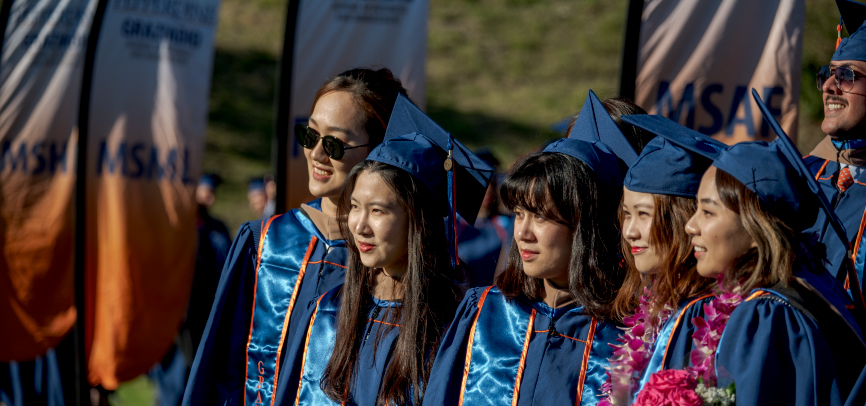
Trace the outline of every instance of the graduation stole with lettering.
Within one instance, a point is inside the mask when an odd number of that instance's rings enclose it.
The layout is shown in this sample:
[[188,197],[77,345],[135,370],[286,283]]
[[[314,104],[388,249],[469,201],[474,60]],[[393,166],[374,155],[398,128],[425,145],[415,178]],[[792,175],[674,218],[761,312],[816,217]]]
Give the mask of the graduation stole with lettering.
[[247,349],[247,370],[244,385],[244,405],[264,406],[271,405],[279,374],[279,362],[285,334],[307,264],[316,245],[318,239],[300,224],[292,211],[286,214],[272,217],[263,226],[259,248],[253,295],[253,311]]

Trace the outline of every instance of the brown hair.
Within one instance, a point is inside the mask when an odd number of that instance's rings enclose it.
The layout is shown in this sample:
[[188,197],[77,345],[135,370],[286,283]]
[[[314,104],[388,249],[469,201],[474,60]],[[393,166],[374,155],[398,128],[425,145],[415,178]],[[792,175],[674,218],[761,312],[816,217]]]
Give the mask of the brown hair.
[[[633,313],[644,287],[650,287],[653,300],[650,310],[653,317],[667,304],[675,308],[685,299],[709,292],[714,284],[713,279],[703,277],[696,272],[696,260],[692,254],[691,237],[685,232],[685,225],[696,210],[695,198],[657,194],[653,194],[654,209],[648,242],[659,257],[660,270],[655,274],[642,277],[635,265],[629,242],[623,234],[621,242],[622,255],[628,269],[626,279],[614,302],[614,313],[621,319]],[[624,213],[620,204],[619,215],[619,225],[624,224]]]
[[366,313],[374,304],[371,292],[376,271],[362,264],[358,249],[347,223],[351,202],[351,195],[361,173],[376,174],[390,187],[408,216],[408,270],[397,287],[403,294],[402,305],[388,309],[387,318],[389,324],[382,325],[374,340],[374,353],[378,351],[381,335],[400,324],[400,330],[383,377],[376,404],[420,404],[438,346],[439,338],[452,318],[459,302],[459,289],[455,282],[459,275],[451,266],[444,225],[438,200],[426,185],[404,170],[381,162],[365,161],[352,168],[339,201],[337,212],[340,228],[349,249],[346,276],[342,290],[335,346],[320,383],[323,391],[333,400],[339,403],[348,402],[359,361],[357,356],[367,320]]
[[741,182],[723,170],[717,169],[715,180],[719,196],[723,205],[737,214],[745,230],[755,242],[757,247],[753,248],[736,260],[732,269],[725,274],[724,284],[730,288],[739,280],[745,292],[758,287],[771,286],[782,281],[786,285],[792,277],[795,257],[795,249],[798,248],[797,235],[793,229],[771,212],[754,192],[750,190]]
[[[618,264],[617,254],[618,244],[615,209],[604,201],[618,201],[620,196],[601,196],[596,174],[584,163],[573,157],[560,153],[547,152],[531,154],[516,163],[514,168],[504,181],[500,191],[503,204],[510,210],[520,207],[530,212],[567,226],[573,231],[571,256],[568,269],[569,289],[578,304],[584,307],[587,313],[601,319],[611,319],[611,306],[626,273]],[[517,243],[511,243],[505,269],[496,279],[496,284],[507,298],[512,299],[519,295],[535,301],[544,299],[543,281],[524,274]]]
[[364,126],[369,138],[369,145],[370,151],[381,143],[398,94],[408,95],[398,78],[395,78],[389,69],[383,68],[376,70],[364,68],[357,68],[345,71],[324,83],[319,89],[312,105],[314,109],[319,99],[325,95],[337,91],[342,91],[353,95],[356,103],[364,114]]

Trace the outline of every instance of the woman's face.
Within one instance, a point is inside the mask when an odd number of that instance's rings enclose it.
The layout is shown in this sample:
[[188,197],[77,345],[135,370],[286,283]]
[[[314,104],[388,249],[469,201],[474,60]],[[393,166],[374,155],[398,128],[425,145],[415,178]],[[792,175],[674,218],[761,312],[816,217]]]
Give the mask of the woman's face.
[[703,176],[697,195],[697,210],[686,225],[686,232],[692,236],[691,242],[694,247],[698,274],[707,277],[715,277],[725,273],[730,270],[736,260],[757,245],[742,225],[740,215],[729,209],[721,202],[715,180],[717,168],[711,166]]
[[[347,92],[335,91],[321,97],[316,103],[309,121],[309,127],[321,137],[328,135],[332,136],[340,140],[349,147],[363,145],[369,143],[369,137],[364,127],[364,117],[363,112],[356,104],[353,96]],[[338,160],[331,159],[323,148],[321,140],[311,149],[304,148],[304,154],[307,162],[309,179],[309,190],[315,197],[325,197],[337,199],[349,173],[355,165],[365,160],[370,151],[369,147],[364,147],[346,150],[343,157]]]
[[361,261],[366,267],[383,269],[388,276],[399,278],[405,274],[408,264],[408,215],[400,204],[396,195],[378,174],[365,171],[359,175],[351,195],[351,208],[348,215],[348,225],[360,254]]
[[653,214],[656,210],[653,195],[648,193],[634,192],[624,187],[622,208],[623,216],[622,233],[630,247],[630,251],[634,258],[634,263],[638,271],[643,274],[656,274],[659,270],[661,260],[656,249],[650,244],[650,232],[653,221]]
[[556,285],[562,287],[568,287],[569,266],[572,250],[573,232],[571,228],[552,220],[533,213],[519,206],[515,211],[514,237],[521,257],[524,273],[532,277],[542,279],[549,279]]

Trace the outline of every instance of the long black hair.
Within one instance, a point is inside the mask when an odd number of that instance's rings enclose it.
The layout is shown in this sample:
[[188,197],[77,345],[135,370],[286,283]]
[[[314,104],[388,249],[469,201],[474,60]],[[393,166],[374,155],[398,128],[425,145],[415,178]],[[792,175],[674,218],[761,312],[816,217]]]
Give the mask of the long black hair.
[[[384,374],[377,404],[407,404],[410,396],[416,404],[420,403],[441,333],[452,318],[459,302],[460,291],[455,281],[458,275],[451,266],[441,205],[433,194],[422,182],[403,170],[387,164],[373,161],[364,161],[356,166],[350,173],[339,201],[337,212],[341,231],[347,242],[349,254],[345,283],[341,293],[341,305],[337,319],[338,327],[335,346],[321,381],[321,389],[334,401],[343,402],[348,400],[354,375],[358,368],[357,354],[360,348],[361,333],[366,325],[366,312],[373,304],[372,289],[377,271],[363,265],[357,246],[347,224],[352,195],[358,178],[362,173],[379,175],[394,193],[408,217],[408,269],[401,282],[402,304],[388,312],[389,323],[380,328],[390,329],[399,324],[400,330],[389,364]],[[379,337],[378,333],[374,343],[374,351],[378,351]]]
[[[586,164],[571,156],[553,152],[543,152],[529,155],[519,161],[505,179],[501,188],[501,197],[504,204],[510,210],[520,208],[568,226],[573,232],[572,243],[572,252],[569,265],[569,288],[578,304],[585,307],[587,313],[602,319],[610,319],[613,301],[624,279],[625,271],[618,263],[619,235],[616,219],[616,210],[621,196],[602,196],[598,178]],[[512,298],[522,295],[532,300],[541,300],[544,296],[543,281],[524,274],[518,246],[512,242],[504,272],[497,277],[496,284],[507,298]],[[621,194],[621,188],[616,190]]]

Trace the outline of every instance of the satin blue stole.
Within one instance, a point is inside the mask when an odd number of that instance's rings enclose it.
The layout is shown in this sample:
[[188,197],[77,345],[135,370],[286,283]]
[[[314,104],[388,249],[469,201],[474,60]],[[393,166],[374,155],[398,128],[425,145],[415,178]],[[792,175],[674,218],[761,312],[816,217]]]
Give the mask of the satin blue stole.
[[320,388],[319,384],[332,353],[336,339],[337,323],[336,318],[339,311],[339,301],[333,299],[342,289],[333,289],[319,298],[311,318],[304,343],[304,351],[301,360],[301,377],[296,399],[291,404],[334,405],[338,404],[329,398]]
[[263,223],[255,277],[252,320],[247,348],[247,369],[244,387],[244,405],[270,405],[279,374],[279,362],[289,321],[306,268],[317,242],[323,240],[331,245],[344,245],[343,241],[329,241],[324,238],[309,218],[302,214],[299,209],[294,209],[287,214],[275,216]]
[[[470,350],[466,354],[463,380],[460,397],[460,404],[479,406],[483,405],[496,406],[512,405],[518,398],[527,352],[533,332],[536,310],[531,306],[518,300],[508,301],[497,287],[491,286],[483,292],[478,302],[478,310],[474,324],[470,331],[467,346]],[[591,361],[593,352],[597,352],[601,346],[607,347],[606,342],[602,343],[594,339],[597,322],[593,317],[591,322],[582,361],[581,376],[575,388],[563,388],[563,390],[574,390],[577,394],[578,402],[583,405],[593,405],[598,402],[600,393],[591,390],[584,393],[584,386],[589,387],[586,376],[598,389],[605,378],[606,356],[602,362]]]

